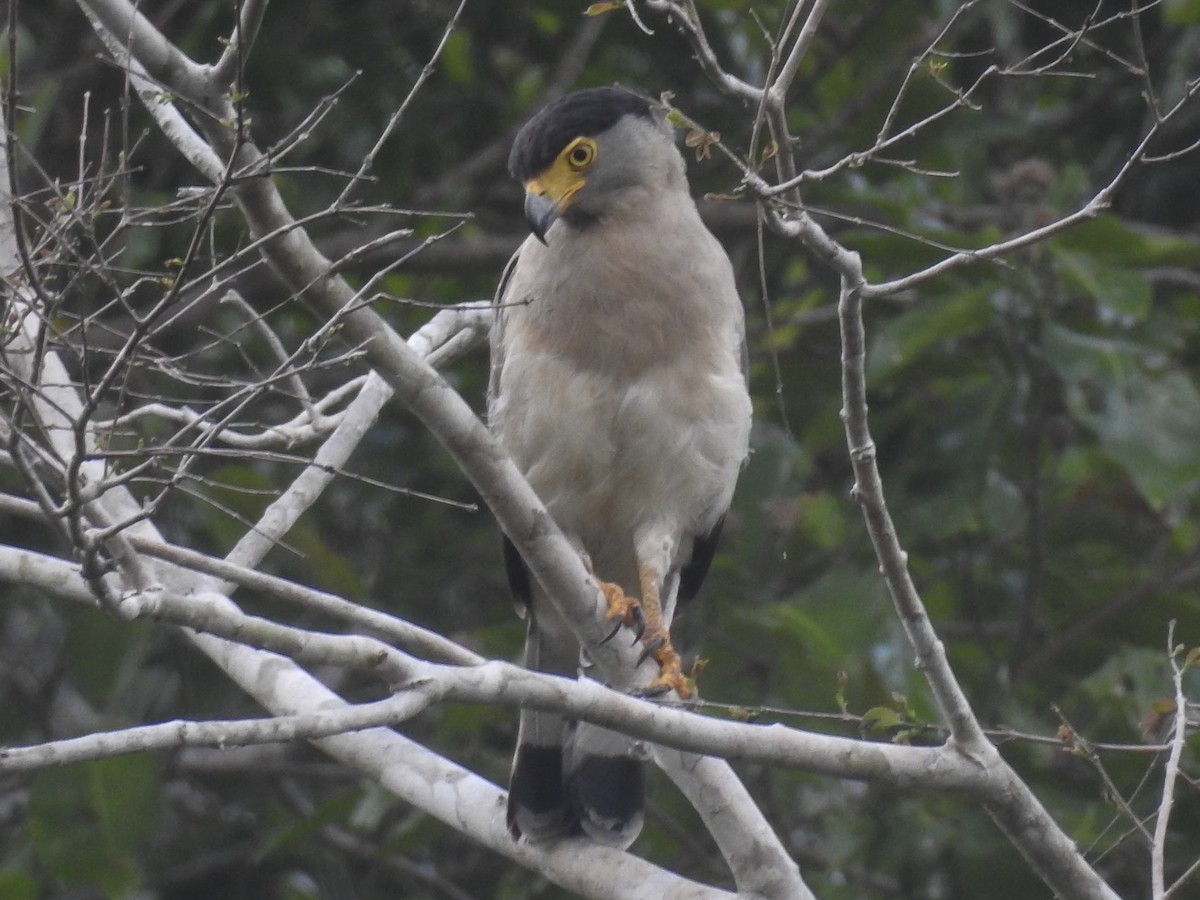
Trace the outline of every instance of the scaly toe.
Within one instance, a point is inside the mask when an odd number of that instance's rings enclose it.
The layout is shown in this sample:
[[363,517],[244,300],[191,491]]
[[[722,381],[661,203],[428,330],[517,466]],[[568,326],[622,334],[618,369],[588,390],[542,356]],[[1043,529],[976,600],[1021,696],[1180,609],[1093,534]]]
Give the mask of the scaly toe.
[[682,669],[682,661],[664,632],[644,640],[645,648],[639,660],[639,664],[649,656],[659,665],[660,671],[658,677],[651,681],[643,693],[647,696],[655,696],[672,691],[676,692],[681,699],[687,699],[693,695],[695,687],[694,680],[684,675]]
[[620,586],[609,582],[598,582],[607,602],[606,619],[611,620],[617,619],[620,625],[634,626],[642,620],[639,600],[626,595]]
[[678,671],[671,673],[664,673],[649,683],[641,693],[642,696],[651,697],[659,696],[673,691],[682,699],[688,699],[693,695],[695,686],[693,681]]

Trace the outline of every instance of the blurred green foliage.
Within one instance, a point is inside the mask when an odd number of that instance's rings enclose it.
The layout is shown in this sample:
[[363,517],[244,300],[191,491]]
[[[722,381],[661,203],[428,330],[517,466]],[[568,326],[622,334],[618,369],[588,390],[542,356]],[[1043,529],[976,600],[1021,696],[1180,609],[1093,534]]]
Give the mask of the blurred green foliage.
[[[870,410],[889,501],[915,577],[971,699],[986,723],[1053,738],[1062,726],[1088,740],[1136,745],[1162,737],[1154,703],[1171,692],[1165,652],[1168,621],[1183,644],[1199,644],[1200,480],[1200,247],[1195,200],[1199,164],[1193,154],[1138,170],[1104,216],[993,262],[977,262],[868,308]],[[841,425],[835,279],[795,245],[768,235],[761,253],[736,204],[704,203],[737,266],[749,316],[757,419],[754,448],[704,600],[678,626],[708,662],[702,694],[755,718],[859,735],[840,714],[865,715],[871,740],[937,741],[937,713],[892,612],[855,506]],[[0,784],[20,802],[0,815],[0,896],[7,898],[560,897],[560,891],[340,771],[303,747],[233,770],[207,769],[196,755],[121,758]],[[432,75],[377,160],[364,202],[474,216],[447,240],[460,256],[444,264],[400,266],[385,283],[390,294],[426,305],[379,304],[403,333],[420,326],[432,305],[489,297],[504,259],[481,251],[484,237],[520,238],[519,191],[504,174],[506,140],[555,78],[573,74],[561,88],[618,82],[662,92],[739,152],[750,142],[752,113],[708,85],[671,25],[650,17],[647,36],[621,11],[583,20],[584,3],[538,0],[521,5],[469,2]],[[1126,17],[1072,46],[1064,68],[1094,77],[989,77],[965,107],[921,130],[886,155],[912,164],[856,166],[809,187],[805,199],[876,280],[901,277],[958,249],[981,247],[1074,210],[1115,173],[1149,124],[1141,80],[1113,60],[1134,58],[1134,33]],[[297,216],[321,210],[337,195],[426,65],[456,4],[367,1],[272,6],[245,74],[253,134],[265,146],[287,138],[324,96],[341,93],[277,175]],[[270,559],[268,569],[408,617],[501,657],[515,657],[522,633],[506,597],[494,526],[486,513],[341,478]],[[965,800],[745,766],[741,770],[821,898],[1009,898],[1047,895],[983,811]],[[25,743],[57,737],[47,710],[66,694],[90,705],[94,726],[256,712],[217,672],[169,635],[54,606],[17,589],[1,618],[9,654],[0,668],[0,742]],[[132,107],[124,121],[122,83],[72,2],[45,0],[18,8],[22,178],[30,187],[75,177],[85,91],[89,99],[89,153],[137,138],[114,204],[165,205],[198,179]],[[816,169],[871,146],[912,61],[959,3],[875,2],[834,5],[803,67],[788,111],[801,163]],[[948,54],[914,69],[897,128],[931,115],[992,66],[1016,65],[1085,20],[1096,3],[977,3],[938,46]],[[1004,751],[1123,897],[1146,893],[1147,856],[1092,765],[1070,746],[1009,740]],[[227,458],[202,468],[207,506],[184,494],[167,501],[159,521],[174,541],[222,552],[297,471],[296,464]],[[389,408],[350,465],[356,474],[464,504],[478,502],[449,459],[405,411]],[[502,711],[447,707],[425,714],[408,731],[500,783],[506,776],[516,718]],[[1139,16],[1153,83],[1169,106],[1193,77],[1200,3],[1171,0]],[[726,878],[695,816],[663,781],[640,849],[675,871],[720,883]],[[720,60],[750,81],[766,75],[770,48],[741,2],[699,4]],[[212,61],[232,24],[231,2],[142,5],[189,54]],[[1100,753],[1107,775],[1139,816],[1155,809],[1158,759],[1149,753]],[[130,235],[119,260],[127,270],[167,271],[191,239],[188,228],[150,227]],[[313,329],[311,316],[268,281],[252,299],[294,347]],[[1170,856],[1182,870],[1200,845],[1200,804],[1192,787],[1182,788]],[[696,193],[734,191],[740,176],[719,157],[691,165]],[[481,408],[487,363],[477,356],[449,376]],[[314,224],[317,240],[353,246],[361,225],[350,215]],[[1194,141],[1200,120],[1190,109],[1151,150],[1168,153]],[[5,541],[61,549],[50,533],[0,523]],[[213,238],[221,253],[244,240],[240,220],[222,212]],[[440,233],[450,220],[432,212],[402,220],[421,237]],[[212,368],[240,366],[237,348],[216,342]],[[765,29],[779,27],[782,3],[755,9]],[[358,369],[348,360],[319,376],[332,385]],[[91,284],[73,302],[96,303],[104,288]]]

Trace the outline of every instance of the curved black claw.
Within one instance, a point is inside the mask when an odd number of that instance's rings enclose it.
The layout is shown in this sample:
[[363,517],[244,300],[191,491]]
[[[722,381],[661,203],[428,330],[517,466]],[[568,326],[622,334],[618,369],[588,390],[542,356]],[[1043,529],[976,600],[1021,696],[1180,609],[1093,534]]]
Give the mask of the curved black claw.
[[646,629],[646,622],[645,617],[640,605],[638,605],[633,610],[634,623],[630,626],[633,628],[635,636],[633,643],[635,644],[642,639]]
[[623,626],[623,622],[617,621],[611,632],[606,637],[600,641],[601,645],[607,644],[610,641],[617,635]]
[[666,642],[665,636],[659,635],[652,640],[646,643],[644,648],[638,659],[637,665],[640,665],[656,651],[662,647]]
[[645,688],[631,692],[631,696],[642,698],[652,698],[660,696],[670,692],[673,688],[668,684],[652,684]]

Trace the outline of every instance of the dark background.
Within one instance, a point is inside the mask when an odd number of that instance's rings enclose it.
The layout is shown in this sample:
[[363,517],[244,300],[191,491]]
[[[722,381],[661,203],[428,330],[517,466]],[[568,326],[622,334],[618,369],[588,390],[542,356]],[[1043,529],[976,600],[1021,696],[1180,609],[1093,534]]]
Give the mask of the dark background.
[[[1162,739],[1168,621],[1184,645],[1200,640],[1195,584],[1200,576],[1200,471],[1198,155],[1137,169],[1103,217],[997,261],[965,267],[867,309],[871,418],[888,496],[914,576],[976,710],[988,726],[1015,730],[1003,752],[1123,897],[1147,895],[1147,843],[1131,822],[1157,808],[1163,755],[1056,744],[1065,727],[1090,741],[1143,746]],[[893,615],[855,504],[841,426],[835,277],[793,244],[768,233],[760,248],[750,202],[700,202],[734,260],[747,309],[756,407],[754,449],[704,598],[678,628],[707,660],[702,695],[768,720],[855,736],[869,710],[871,740],[939,741],[934,707]],[[559,897],[563,893],[299,746],[131,757],[0,781],[0,897],[327,898]],[[1057,65],[1049,74],[991,75],[964,106],[882,155],[895,162],[849,168],[806,189],[805,201],[839,240],[861,253],[870,279],[901,277],[947,255],[943,247],[980,247],[1074,211],[1113,176],[1151,124],[1134,21],[1126,16],[1070,42],[1060,32],[1129,9],[1125,4],[1041,0],[1030,7],[985,1],[963,15],[917,72],[896,117],[903,127],[941,108],[989,67]],[[388,275],[378,309],[408,334],[439,305],[487,298],[522,232],[520,189],[503,172],[511,135],[542,101],[566,89],[614,82],[663,93],[739,153],[748,146],[754,111],[714,90],[669,22],[646,13],[647,36],[621,11],[585,19],[583,3],[537,0],[520,4],[469,2],[437,66],[382,152],[358,201],[419,211],[399,219],[349,213],[317,222],[310,232],[334,259],[393,227],[415,231],[346,268],[355,281],[471,212],[465,224]],[[338,103],[283,162],[278,178],[297,217],[323,209],[341,190],[431,57],[456,6],[444,0],[335,2],[274,3],[245,70],[246,109],[261,147],[285,140],[322,98],[339,91]],[[473,511],[342,478],[270,558],[267,569],[399,614],[501,658],[515,658],[523,632],[506,596],[496,529],[484,507]],[[967,800],[747,766],[740,771],[821,898],[1009,898],[1050,896],[979,808]],[[10,587],[0,608],[0,742],[18,744],[173,717],[254,715],[260,712],[170,631],[58,604],[26,588]],[[78,178],[81,131],[93,170],[126,146],[128,171],[110,197],[114,208],[161,208],[201,179],[152,128],[77,8],[65,0],[25,1],[16,12],[19,174],[33,218],[52,219],[52,186]],[[789,117],[800,165],[816,169],[870,146],[910,66],[959,4],[881,0],[833,6],[790,94]],[[221,553],[298,469],[294,465],[228,458],[204,463],[197,491],[167,496],[159,523],[173,541]],[[416,420],[392,406],[352,462],[353,471],[404,489],[475,504],[474,491]],[[444,706],[409,724],[408,731],[500,784],[505,780],[517,721],[509,711]],[[1156,4],[1137,18],[1153,88],[1168,109],[1196,74],[1198,2]],[[688,876],[722,883],[726,877],[697,819],[662,778],[638,852]],[[230,2],[144,3],[149,18],[196,60],[215,61],[233,24]],[[770,48],[742,2],[699,3],[719,59],[742,78],[762,80]],[[161,218],[122,237],[118,281],[163,270],[186,249],[194,224]],[[315,323],[264,270],[237,279],[242,295],[297,344]],[[1180,873],[1200,845],[1200,809],[1192,783],[1181,786],[1168,857]],[[156,338],[165,352],[186,350],[227,312],[194,308]],[[740,173],[719,154],[690,164],[695,193],[736,191]],[[102,307],[106,285],[62,271],[66,312]],[[1200,138],[1195,106],[1174,117],[1150,149],[1165,154]],[[481,351],[448,374],[476,408],[482,408],[487,360]],[[52,531],[0,522],[5,542],[65,552]],[[217,256],[245,242],[240,219],[226,211],[212,232]],[[197,365],[238,367],[235,351],[194,356]],[[754,7],[768,31],[779,27],[781,3]],[[317,378],[333,384],[362,368],[351,359]],[[331,675],[349,696],[367,689]],[[7,470],[0,487],[21,490]]]

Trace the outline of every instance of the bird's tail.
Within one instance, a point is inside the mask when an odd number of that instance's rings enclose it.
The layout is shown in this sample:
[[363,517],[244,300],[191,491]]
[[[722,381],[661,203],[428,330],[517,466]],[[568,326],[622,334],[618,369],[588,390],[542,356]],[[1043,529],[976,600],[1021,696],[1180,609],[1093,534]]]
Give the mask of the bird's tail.
[[[608,845],[626,848],[638,837],[644,820],[645,776],[639,745],[627,736],[589,723],[577,723],[555,714],[533,710],[522,710],[516,751],[509,786],[507,824],[514,837],[523,836],[535,842],[568,835],[585,834]],[[530,614],[526,643],[526,667],[540,671],[576,676],[579,666],[577,645],[568,635],[558,634],[553,622],[539,622]]]
[[638,744],[625,735],[584,722],[579,722],[568,745],[566,779],[574,823],[595,841],[625,849],[636,839],[643,825],[645,802],[645,770]]
[[535,711],[522,711],[520,732],[509,787],[507,821],[511,834],[536,842],[582,832],[598,842],[625,849],[638,837],[644,821],[645,793],[645,769],[637,744],[627,736],[588,723],[565,721],[556,715]]
[[560,716],[531,710],[522,710],[518,742],[510,778],[507,811],[507,825],[514,838],[525,836],[529,841],[537,842],[564,835],[570,831],[571,811],[564,780],[563,761],[565,723]]

